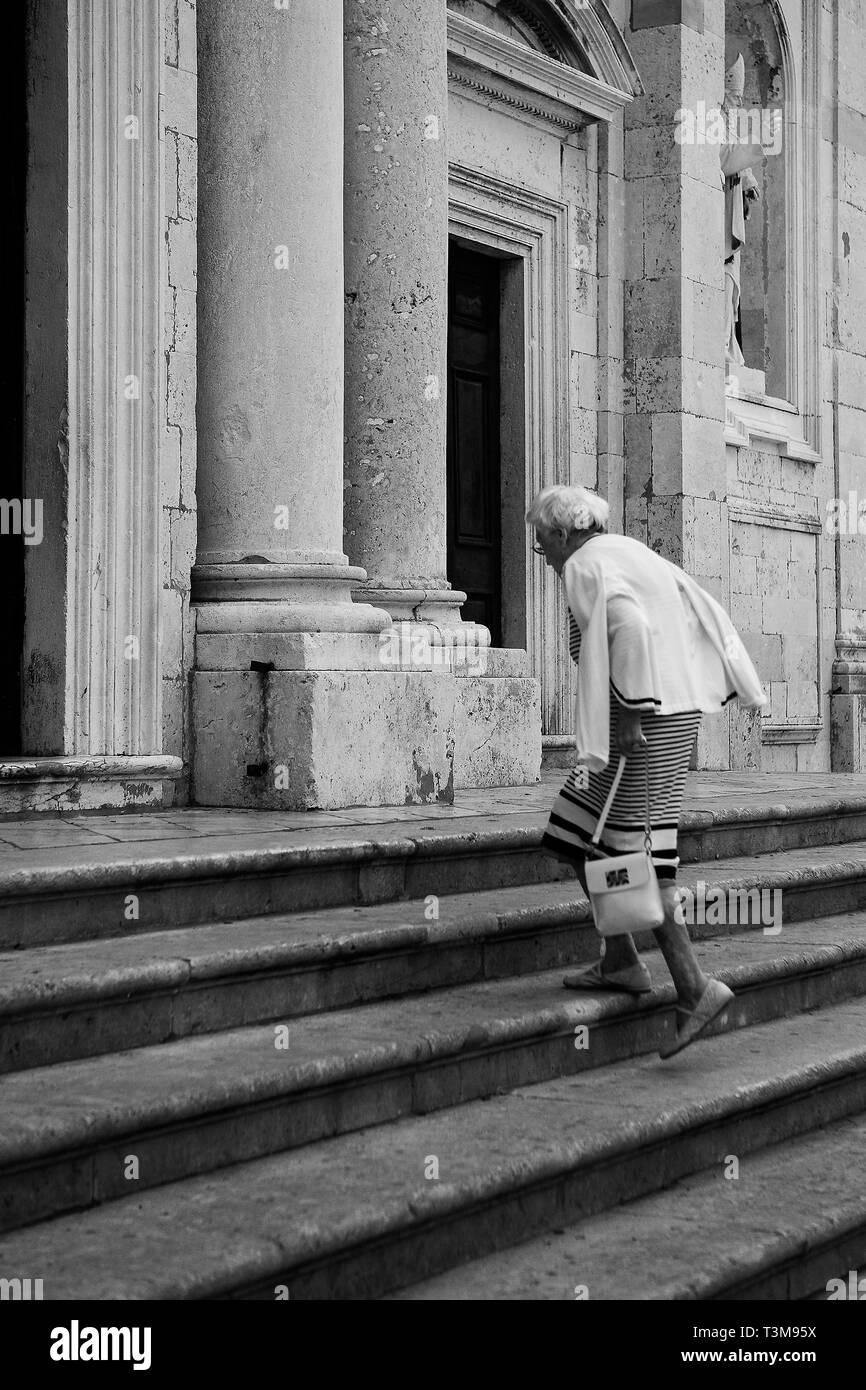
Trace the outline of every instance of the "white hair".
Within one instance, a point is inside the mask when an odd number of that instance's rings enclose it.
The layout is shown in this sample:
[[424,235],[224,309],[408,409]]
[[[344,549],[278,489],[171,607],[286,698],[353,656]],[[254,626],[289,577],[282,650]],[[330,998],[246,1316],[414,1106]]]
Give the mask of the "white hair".
[[588,530],[595,526],[606,531],[609,515],[608,502],[589,490],[579,486],[553,485],[545,488],[538,493],[526,513],[525,520],[532,525],[541,525],[549,529],[564,529],[567,533]]

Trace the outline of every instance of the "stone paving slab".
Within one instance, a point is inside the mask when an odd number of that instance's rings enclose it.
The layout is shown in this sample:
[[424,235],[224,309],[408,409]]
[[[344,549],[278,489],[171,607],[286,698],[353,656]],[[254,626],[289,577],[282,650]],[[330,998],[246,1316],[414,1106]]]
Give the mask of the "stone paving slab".
[[[325,863],[338,859],[446,853],[452,848],[469,848],[479,834],[507,845],[531,847],[544,827],[553,798],[565,778],[546,772],[541,783],[528,787],[484,789],[462,792],[453,807],[419,806],[350,809],[346,811],[291,813],[187,808],[156,813],[19,819],[0,822],[0,895],[51,891],[55,875],[58,889],[71,892],[99,878],[118,883],[207,874],[209,859],[220,872],[279,868],[283,860]],[[771,815],[783,818],[819,809],[825,816],[866,807],[866,777],[852,774],[689,774],[680,831],[728,822],[754,822]]]
[[[35,865],[76,863],[76,853],[88,846],[103,853],[116,844],[118,857],[135,846],[137,854],[153,856],[187,850],[205,840],[213,851],[224,848],[229,838],[237,849],[239,837],[265,847],[290,838],[300,844],[340,844],[366,839],[374,826],[376,839],[444,828],[470,830],[469,821],[504,823],[515,821],[541,826],[567,774],[559,770],[543,772],[541,782],[527,786],[458,791],[453,806],[421,805],[343,809],[339,811],[269,812],[188,807],[141,814],[83,815],[10,819],[0,822],[0,873],[21,863],[23,854]],[[823,803],[843,805],[866,804],[866,777],[859,774],[776,774],[719,772],[689,774],[684,801],[684,824],[690,816],[753,817],[776,808],[791,809]]]
[[[699,1131],[711,1142],[717,1126],[720,1160],[730,1121],[772,1113],[779,1137],[785,1137],[780,1105],[799,1105],[835,1086],[856,1083],[866,1070],[862,1000],[702,1041],[667,1063],[651,1056],[520,1089],[509,1094],[311,1144],[303,1148],[168,1185],[96,1208],[13,1232],[0,1239],[0,1271],[39,1270],[46,1299],[212,1298],[365,1245],[403,1239],[443,1220],[589,1168],[664,1147],[666,1164],[658,1167],[656,1181],[662,1186],[675,1149]],[[424,1177],[431,1154],[438,1159],[438,1181]]]

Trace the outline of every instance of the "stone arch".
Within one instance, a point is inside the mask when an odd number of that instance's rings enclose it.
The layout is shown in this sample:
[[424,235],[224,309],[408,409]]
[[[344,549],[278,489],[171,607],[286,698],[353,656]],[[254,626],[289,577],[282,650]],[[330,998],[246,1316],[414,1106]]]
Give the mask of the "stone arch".
[[770,156],[753,172],[761,190],[759,233],[747,239],[742,258],[743,283],[747,288],[741,312],[743,348],[747,366],[764,372],[766,393],[772,398],[790,399],[792,378],[791,348],[795,332],[796,220],[797,88],[793,50],[785,14],[777,1],[726,0],[725,68],[743,51],[746,66],[745,109],[783,109],[782,145],[778,156]]

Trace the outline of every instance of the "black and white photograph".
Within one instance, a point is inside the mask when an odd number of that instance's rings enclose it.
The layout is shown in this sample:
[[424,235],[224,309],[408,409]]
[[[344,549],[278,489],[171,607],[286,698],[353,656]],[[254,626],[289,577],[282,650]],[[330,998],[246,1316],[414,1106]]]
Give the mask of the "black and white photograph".
[[[659,1370],[690,1363],[821,1363],[847,1317],[817,1305],[866,1300],[866,13],[865,0],[14,0],[4,11],[7,175],[0,562],[6,620],[0,694],[0,1324],[21,1329],[46,1304],[25,1363],[57,1375],[103,1361],[165,1377],[170,1303],[355,1301],[645,1303],[650,1310],[575,1312],[578,1334],[639,1367],[652,1335]],[[265,1334],[283,1339],[301,1314],[276,1311]]]

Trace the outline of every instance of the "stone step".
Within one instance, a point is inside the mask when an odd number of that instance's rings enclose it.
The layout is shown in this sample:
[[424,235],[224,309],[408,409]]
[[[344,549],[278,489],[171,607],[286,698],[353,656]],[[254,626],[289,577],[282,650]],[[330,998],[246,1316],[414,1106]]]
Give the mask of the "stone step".
[[[423,817],[407,813],[426,808],[373,808],[359,829],[357,811],[320,826],[313,815],[263,816],[260,821],[240,816],[235,834],[227,812],[212,822],[218,833],[194,834],[169,811],[137,830],[133,817],[124,827],[106,821],[112,833],[127,839],[93,841],[92,816],[86,827],[2,827],[10,842],[0,853],[0,950],[117,936],[134,921],[139,932],[260,915],[550,882],[569,872],[537,851],[556,787],[498,789],[496,802],[503,810],[462,816],[446,809]],[[846,779],[842,790],[811,793],[808,784],[776,804],[768,794],[727,798],[715,808],[685,811],[680,827],[680,852],[684,863],[852,842],[866,838],[866,796]]]
[[[575,879],[440,897],[438,920],[426,920],[432,906],[421,899],[271,916],[12,952],[0,956],[0,1069],[15,1070],[162,1042],[185,1036],[322,1011],[415,992],[582,963],[598,956],[598,941],[587,902]],[[866,904],[866,844],[856,843],[684,866],[679,880],[695,892],[703,882],[706,895],[751,890],[781,892],[782,935],[790,924],[823,915],[853,911]],[[729,929],[712,921],[691,927],[695,940]],[[651,948],[654,939],[648,933],[639,943]]]
[[665,1064],[654,1056],[635,1058],[428,1114],[379,1125],[147,1191],[137,1190],[116,1201],[9,1232],[0,1239],[0,1272],[45,1277],[45,1299],[203,1299],[233,1297],[274,1299],[284,1286],[291,1299],[370,1299],[533,1237],[552,1226],[573,1223],[722,1163],[730,1153],[741,1158],[866,1110],[865,1005],[859,1000],[706,1039]]
[[[482,983],[381,1004],[294,1019],[288,1024],[246,1028],[8,1075],[0,1081],[0,1108],[5,1118],[0,1143],[0,1230],[118,1198],[129,1190],[129,1156],[138,1159],[137,1191],[331,1136],[469,1102],[527,1085],[614,1064],[623,1059],[655,1051],[673,1026],[673,991],[658,953],[648,957],[657,984],[653,994],[639,1000],[614,994],[576,994],[563,990],[560,971]],[[866,913],[856,919],[792,926],[784,942],[754,934],[716,939],[698,946],[705,967],[733,986],[738,997],[721,1024],[734,1031],[866,993]]]
[[[861,1171],[866,1145],[866,1116],[861,1115],[743,1157],[736,1167],[725,1161],[664,1190],[471,1262],[386,1297],[388,1301],[458,1300],[479,1301],[602,1300],[654,1301],[731,1300],[791,1301],[828,1296],[828,1281],[842,1278],[847,1294],[866,1258],[866,1192]],[[696,1346],[718,1348],[725,1344],[709,1337]]]

